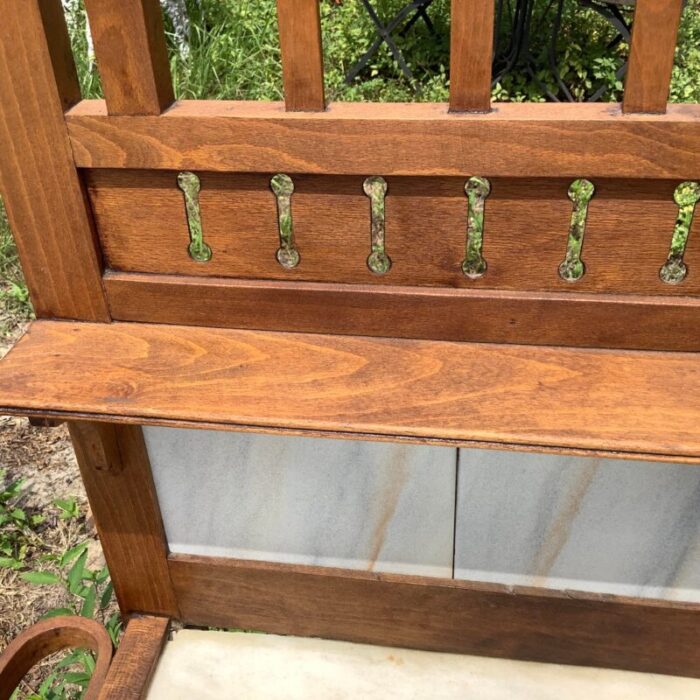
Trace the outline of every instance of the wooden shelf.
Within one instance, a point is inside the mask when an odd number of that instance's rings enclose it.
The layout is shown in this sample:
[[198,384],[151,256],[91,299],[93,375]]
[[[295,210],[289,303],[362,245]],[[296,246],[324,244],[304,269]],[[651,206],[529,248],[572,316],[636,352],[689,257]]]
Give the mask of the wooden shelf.
[[134,423],[373,436],[414,441],[499,444],[700,461],[700,354],[644,352],[479,344],[232,330],[126,323],[87,323],[38,320],[0,364],[0,412],[53,417],[103,419]]

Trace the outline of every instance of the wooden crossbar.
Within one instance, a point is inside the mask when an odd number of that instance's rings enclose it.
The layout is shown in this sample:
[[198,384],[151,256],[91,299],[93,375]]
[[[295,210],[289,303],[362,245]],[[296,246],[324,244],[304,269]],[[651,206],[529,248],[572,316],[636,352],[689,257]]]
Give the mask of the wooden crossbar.
[[267,102],[179,102],[160,117],[110,117],[102,101],[84,101],[68,112],[67,121],[77,166],[88,168],[119,168],[288,173],[456,176],[552,177],[556,176],[697,179],[700,175],[700,105],[672,105],[667,115],[623,115],[618,104],[503,104],[489,114],[450,114],[445,105],[425,104],[332,103],[324,113],[285,112],[282,104]]

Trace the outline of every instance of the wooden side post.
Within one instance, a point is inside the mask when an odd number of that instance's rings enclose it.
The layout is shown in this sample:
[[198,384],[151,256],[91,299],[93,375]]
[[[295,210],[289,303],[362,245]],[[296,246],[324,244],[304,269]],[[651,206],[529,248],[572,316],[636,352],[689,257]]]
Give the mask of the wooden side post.
[[318,0],[277,0],[277,6],[286,109],[290,111],[321,111],[325,109],[322,45],[319,4]]
[[452,0],[451,5],[450,87],[450,110],[456,112],[488,112],[490,108],[493,50],[494,16],[494,0]]
[[683,0],[637,0],[633,25],[629,64],[623,100],[623,111],[627,113],[639,112],[652,113],[665,113],[667,105],[671,77]]
[[59,0],[0,0],[0,175],[2,191],[35,311],[40,317],[65,317],[93,321],[109,321],[109,313],[101,281],[101,263],[89,210],[78,173],[75,167],[63,112],[79,97],[74,65],[67,53],[68,39]]
[[99,68],[108,110],[111,115],[158,115],[173,103],[174,96],[161,8],[158,0],[86,0],[85,4],[89,19]]
[[167,566],[167,545],[143,434],[141,427],[89,422],[74,422],[68,425],[88,497],[90,502],[120,608],[124,615],[134,612],[147,613],[177,618],[177,606]]

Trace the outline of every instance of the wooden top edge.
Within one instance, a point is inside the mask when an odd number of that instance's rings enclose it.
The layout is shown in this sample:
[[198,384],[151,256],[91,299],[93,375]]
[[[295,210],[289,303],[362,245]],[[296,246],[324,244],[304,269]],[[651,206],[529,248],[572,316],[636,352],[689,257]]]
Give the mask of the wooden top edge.
[[700,455],[700,354],[499,345],[168,326],[132,323],[93,324],[61,321],[37,321],[0,364],[0,405],[30,413],[55,412],[125,417],[136,423],[150,419],[332,433],[342,432],[404,437],[414,441],[442,440],[534,445],[561,448],[696,458]]
[[[199,100],[177,101],[161,115],[150,119],[172,119],[198,117],[246,118],[325,121],[342,119],[383,120],[388,119],[490,122],[497,121],[607,121],[614,119],[624,122],[700,122],[700,104],[669,104],[666,114],[631,113],[623,114],[620,103],[495,103],[489,113],[450,112],[448,103],[408,103],[334,102],[329,104],[324,112],[286,112],[284,102],[258,101]],[[107,117],[108,113],[104,100],[82,100],[66,113],[68,119],[79,117]],[[109,117],[111,119],[133,119],[139,117]]]
[[182,429],[188,429],[273,435],[283,435],[293,437],[375,442],[455,448],[526,452],[530,453],[566,455],[576,457],[599,458],[630,461],[681,464],[691,466],[700,464],[700,456],[666,454],[573,448],[523,443],[492,442],[415,437],[397,435],[355,432],[310,430],[239,424],[156,418],[145,416],[127,416],[112,414],[94,414],[82,412],[18,408],[0,405],[0,416],[5,415],[51,421],[58,424],[68,421],[83,421]]

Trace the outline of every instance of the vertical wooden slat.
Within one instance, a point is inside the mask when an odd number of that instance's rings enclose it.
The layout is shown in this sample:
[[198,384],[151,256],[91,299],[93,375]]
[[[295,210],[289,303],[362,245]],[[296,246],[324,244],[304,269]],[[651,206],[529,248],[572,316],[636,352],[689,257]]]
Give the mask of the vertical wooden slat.
[[325,109],[322,42],[319,4],[318,0],[277,0],[277,7],[280,43],[282,58],[285,103],[287,111],[321,111]]
[[167,544],[143,433],[141,427],[88,422],[73,422],[68,425],[89,501],[92,509],[118,601],[123,615],[135,612],[156,614],[177,618],[177,605],[167,566]]
[[[103,321],[110,319],[101,280],[101,263],[86,198],[74,163],[63,112],[77,97],[74,68],[66,53],[68,39],[58,0],[0,0],[0,164],[2,191],[34,307],[38,316]],[[45,27],[44,20],[50,21],[51,26]]]
[[59,0],[39,0],[39,5],[55,77],[64,111],[78,103],[81,98],[80,86],[69,37],[63,7]]
[[450,90],[450,110],[457,112],[486,112],[490,110],[494,21],[494,0],[451,0]]
[[113,115],[158,115],[173,103],[174,95],[169,65],[162,13],[159,0],[85,0],[108,112]]
[[633,23],[630,56],[623,101],[623,112],[665,113],[666,109],[683,0],[637,0]]

